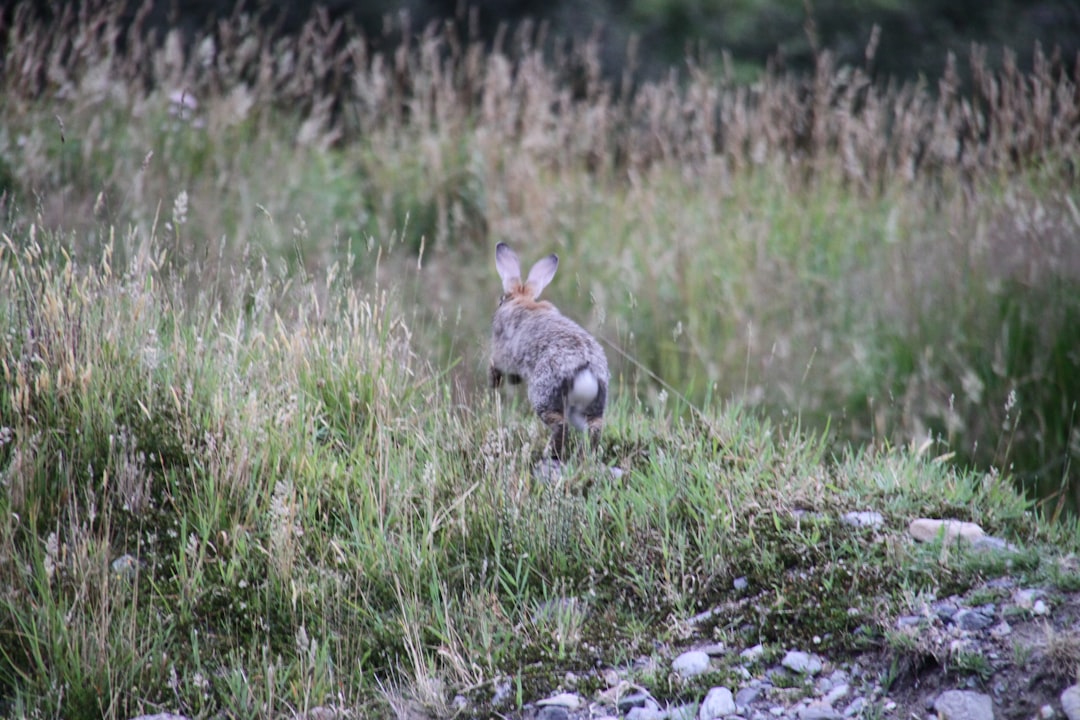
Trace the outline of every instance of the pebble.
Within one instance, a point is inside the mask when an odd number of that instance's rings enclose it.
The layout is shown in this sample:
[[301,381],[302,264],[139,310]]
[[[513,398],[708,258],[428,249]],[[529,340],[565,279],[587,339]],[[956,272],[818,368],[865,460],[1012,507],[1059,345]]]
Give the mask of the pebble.
[[915,520],[909,525],[909,534],[919,542],[927,542],[935,540],[943,535],[946,543],[952,542],[959,538],[972,543],[986,534],[978,524],[952,519],[948,520],[930,519],[923,518]]
[[1060,697],[1062,709],[1068,720],[1080,720],[1080,685],[1072,685],[1063,691]]
[[988,615],[982,610],[973,610],[965,609],[957,612],[954,619],[958,627],[967,631],[978,631],[988,628],[995,623],[992,615]]
[[574,710],[582,706],[582,699],[577,695],[573,693],[561,693],[535,702],[539,707],[552,706],[563,707],[569,710]]
[[569,720],[569,712],[565,707],[559,706],[546,706],[541,709],[537,716],[537,720]]
[[961,690],[950,690],[941,694],[934,703],[934,708],[938,713],[940,720],[994,720],[993,706],[991,698],[987,695],[973,691]]
[[856,527],[870,527],[875,528],[880,526],[884,523],[884,519],[881,513],[870,511],[862,512],[851,512],[844,514],[841,518],[841,522],[848,525]]
[[834,686],[825,696],[824,701],[830,705],[834,705],[840,700],[847,696],[850,691],[850,686],[845,683]]
[[733,714],[737,712],[736,704],[731,690],[725,687],[713,687],[708,693],[699,708],[698,720],[713,720]]
[[117,558],[111,563],[111,569],[115,575],[129,579],[135,579],[139,565],[138,559],[128,553]]
[[651,696],[646,692],[642,690],[638,690],[621,697],[617,702],[617,708],[622,712],[627,713],[632,709],[638,707],[644,707],[647,702],[651,700]]
[[1035,601],[1031,609],[1033,614],[1041,616],[1045,615],[1049,613],[1049,608],[1045,602],[1041,599]]
[[672,670],[684,678],[692,677],[703,673],[709,669],[710,665],[710,656],[705,652],[698,650],[681,653],[672,663]]
[[820,702],[813,702],[798,711],[799,720],[838,720],[841,716],[830,704],[818,701]]
[[785,656],[781,664],[786,668],[796,673],[803,674],[814,675],[821,671],[823,666],[821,660],[817,657],[801,651],[789,651]]
[[664,720],[668,715],[657,707],[634,707],[626,715],[626,720]]
[[739,690],[735,695],[735,703],[738,708],[745,708],[760,698],[763,692],[762,686],[748,687]]
[[757,644],[755,646],[745,649],[740,653],[740,657],[749,663],[754,663],[760,660],[764,655],[765,650],[762,644]]

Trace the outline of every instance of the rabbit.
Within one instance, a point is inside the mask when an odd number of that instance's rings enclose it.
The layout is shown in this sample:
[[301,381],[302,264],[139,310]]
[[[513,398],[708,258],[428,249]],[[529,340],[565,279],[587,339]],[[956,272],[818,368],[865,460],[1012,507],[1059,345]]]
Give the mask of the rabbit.
[[558,265],[558,257],[554,253],[538,261],[523,282],[518,257],[508,245],[499,242],[495,252],[496,268],[501,279],[504,293],[493,318],[490,382],[492,388],[499,388],[504,378],[512,385],[525,381],[529,399],[535,411],[551,432],[549,454],[556,462],[564,459],[568,426],[587,432],[593,452],[598,451],[609,382],[609,370],[605,353],[597,340],[579,325],[563,315],[549,302],[536,299],[544,288],[552,281]]

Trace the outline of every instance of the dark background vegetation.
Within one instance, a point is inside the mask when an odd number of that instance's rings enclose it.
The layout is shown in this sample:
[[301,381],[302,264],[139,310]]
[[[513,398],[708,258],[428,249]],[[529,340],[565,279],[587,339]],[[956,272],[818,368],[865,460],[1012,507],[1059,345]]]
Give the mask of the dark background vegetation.
[[[829,49],[840,63],[865,64],[865,53],[875,26],[881,28],[871,69],[877,79],[939,78],[950,52],[965,58],[972,43],[988,46],[991,65],[999,63],[1004,47],[1015,51],[1024,69],[1037,43],[1072,72],[1080,49],[1080,3],[1070,0],[865,0],[478,0],[466,3],[462,0],[329,0],[316,4],[294,0],[241,2],[148,0],[129,3],[123,17],[158,32],[179,27],[189,40],[237,12],[249,13],[282,34],[298,33],[315,8],[322,8],[328,21],[343,20],[348,32],[362,31],[374,46],[395,47],[399,38],[400,18],[409,17],[409,27],[418,31],[433,23],[453,21],[473,38],[495,43],[501,28],[514,27],[526,20],[536,21],[551,44],[593,37],[600,40],[602,66],[611,76],[620,74],[626,62],[627,49],[633,42],[639,70],[646,76],[657,76],[687,57],[715,57],[726,51],[746,78],[769,61],[787,70],[806,71],[813,67],[816,50]],[[81,6],[102,4],[92,0],[88,3],[38,2],[29,5],[43,17],[52,19]],[[11,6],[4,10],[5,21],[11,21]]]

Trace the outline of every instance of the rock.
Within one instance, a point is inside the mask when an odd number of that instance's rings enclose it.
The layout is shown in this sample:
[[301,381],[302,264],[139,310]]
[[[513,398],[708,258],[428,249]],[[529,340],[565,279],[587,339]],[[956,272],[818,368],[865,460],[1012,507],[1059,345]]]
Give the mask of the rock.
[[762,696],[763,692],[763,688],[759,686],[742,688],[736,693],[734,698],[737,708],[741,710],[748,707]]
[[924,519],[914,520],[909,526],[909,534],[919,542],[930,542],[943,536],[945,543],[950,543],[960,538],[968,542],[973,542],[986,534],[978,524],[950,519],[951,520]]
[[938,713],[940,720],[994,720],[993,704],[991,698],[987,695],[971,691],[961,690],[950,690],[941,694],[934,703],[934,708]]
[[1012,627],[1007,621],[1003,620],[989,630],[992,637],[999,639],[1006,637],[1012,633]]
[[699,720],[714,720],[737,712],[736,704],[731,691],[725,687],[714,687],[708,693],[699,708],[698,716]]
[[542,708],[536,716],[537,720],[569,720],[569,712],[565,707],[559,706],[547,706]]
[[644,707],[648,702],[652,700],[651,696],[643,690],[637,690],[626,695],[618,699],[616,706],[620,712],[627,713],[634,708],[639,707]]
[[738,577],[733,582],[733,588],[738,591],[745,590],[748,586],[748,581],[746,577]]
[[924,618],[923,616],[915,615],[905,615],[897,618],[897,622],[896,623],[898,628],[913,627],[917,626],[923,622]]
[[117,558],[112,562],[111,567],[113,573],[120,577],[131,579],[136,577],[139,566],[139,561],[133,556],[128,553]]
[[614,479],[618,479],[622,477],[625,471],[618,467],[612,466],[608,468],[611,475]]
[[1074,685],[1065,689],[1062,693],[1060,699],[1063,711],[1069,720],[1080,720],[1080,685]]
[[1039,712],[1039,716],[1044,720],[1050,720],[1054,717],[1055,713],[1054,709],[1051,705],[1047,704],[1041,707]]
[[513,686],[507,679],[503,678],[495,682],[493,690],[492,705],[497,706],[504,704],[512,697],[513,691]]
[[682,705],[669,709],[667,715],[667,720],[694,720],[697,716],[697,708],[693,705]]
[[672,665],[672,670],[684,678],[696,676],[708,670],[710,666],[710,658],[708,654],[698,650],[681,653],[673,662]]
[[634,707],[626,714],[626,720],[666,720],[667,714],[656,707]]
[[724,656],[727,652],[726,646],[722,643],[712,643],[700,646],[696,649],[707,654],[711,657]]
[[848,718],[857,716],[861,714],[866,706],[867,700],[862,697],[857,697],[847,707],[844,712],[844,717]]
[[1020,548],[1013,544],[1008,542],[1003,539],[987,535],[973,539],[973,547],[978,549],[999,552],[1003,552],[1016,553],[1020,552]]
[[825,696],[824,701],[830,705],[834,705],[840,700],[847,696],[850,690],[850,686],[846,683],[842,683],[834,686]]
[[978,631],[988,628],[995,623],[992,615],[987,615],[983,610],[974,610],[964,609],[957,612],[954,618],[955,624],[963,630],[970,631]]
[[545,707],[549,706],[556,707],[563,707],[569,710],[574,710],[582,706],[582,700],[578,695],[571,693],[561,693],[536,702],[536,706]]
[[1040,616],[1049,614],[1049,606],[1041,599],[1037,599],[1034,603],[1030,611],[1035,615],[1039,615]]
[[786,668],[796,673],[803,674],[814,675],[821,671],[823,666],[821,660],[817,657],[801,651],[789,651],[785,656],[781,664]]
[[863,512],[851,512],[844,514],[841,518],[841,522],[848,525],[856,527],[868,527],[875,528],[879,527],[884,523],[884,519],[880,512],[865,511]]
[[757,644],[755,646],[745,649],[740,653],[740,657],[749,663],[754,663],[760,660],[763,656],[765,651],[762,644]]
[[133,718],[130,720],[189,720],[186,716],[165,712],[167,713],[160,713],[152,715],[144,715]]
[[838,720],[841,716],[830,704],[818,701],[820,702],[813,702],[806,706],[799,709],[798,714],[799,720]]

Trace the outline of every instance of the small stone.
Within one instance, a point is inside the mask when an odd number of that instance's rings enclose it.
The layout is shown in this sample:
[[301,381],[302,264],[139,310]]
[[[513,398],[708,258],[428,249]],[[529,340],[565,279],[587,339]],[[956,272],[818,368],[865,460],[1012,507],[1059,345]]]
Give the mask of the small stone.
[[738,577],[733,582],[733,588],[738,591],[745,590],[748,586],[748,581],[746,577]]
[[712,643],[700,646],[696,649],[707,654],[711,657],[722,656],[726,654],[727,652],[726,646],[722,643],[716,642],[718,643]]
[[814,675],[821,671],[823,666],[821,660],[815,656],[801,651],[789,651],[782,661],[782,665],[786,668],[796,673],[803,674]]
[[710,658],[708,654],[701,651],[695,650],[682,653],[672,662],[672,669],[677,673],[684,678],[692,677],[703,673],[709,669],[710,665]]
[[1054,709],[1051,705],[1047,704],[1041,707],[1039,713],[1040,717],[1044,720],[1050,720],[1054,717],[1055,713]]
[[117,558],[112,562],[111,567],[114,574],[123,578],[132,579],[136,577],[139,565],[138,559],[128,553]]
[[844,712],[844,717],[847,718],[853,717],[861,714],[865,707],[867,701],[862,697],[857,697],[847,707]]
[[829,704],[822,702],[813,702],[798,711],[799,720],[839,720],[840,714]]
[[748,687],[740,689],[735,695],[734,699],[736,705],[740,710],[744,710],[761,697],[763,690],[760,686],[755,687]]
[[752,647],[744,649],[740,654],[741,658],[751,664],[757,662],[763,657],[765,650],[762,644],[758,644]]
[[940,720],[994,720],[993,704],[991,698],[985,694],[964,690],[950,690],[941,694],[934,703],[934,708],[938,713]]
[[186,716],[167,712],[165,713],[160,713],[152,715],[142,715],[131,719],[132,720],[189,720]]
[[848,695],[850,689],[848,684],[842,683],[834,686],[827,694],[824,699],[825,702],[831,705],[835,705],[837,701],[841,700]]
[[644,707],[647,702],[651,700],[651,696],[643,690],[637,690],[618,699],[616,706],[621,712],[626,713],[632,709],[638,707]]
[[1010,625],[1007,621],[1003,620],[1002,621],[990,629],[991,636],[997,639],[1000,639],[1008,636],[1013,631]]
[[917,626],[924,621],[923,616],[913,615],[905,615],[897,618],[897,628],[913,627]]
[[1080,685],[1072,685],[1063,691],[1060,697],[1062,709],[1068,720],[1080,720]]
[[620,479],[624,475],[625,471],[621,468],[612,466],[608,468],[611,475],[614,479]]
[[669,709],[667,713],[667,720],[694,720],[697,716],[697,709],[695,705],[685,704]]
[[1032,613],[1035,615],[1043,616],[1048,614],[1050,610],[1047,604],[1041,599],[1035,601],[1031,609]]
[[733,714],[737,712],[736,704],[731,691],[725,687],[714,687],[707,694],[699,709],[698,716],[699,720],[713,720]]
[[626,720],[663,720],[668,716],[657,707],[634,707],[626,715]]
[[537,720],[569,720],[569,712],[565,707],[559,706],[546,706],[541,709],[537,716]]
[[513,685],[505,678],[495,682],[493,692],[492,704],[496,706],[502,705],[509,700],[513,692]]
[[973,547],[983,550],[998,552],[1003,552],[1016,553],[1020,552],[1019,547],[1003,539],[987,535],[973,539]]
[[942,537],[946,543],[950,543],[959,538],[972,543],[986,534],[978,524],[951,519],[949,520],[929,519],[914,520],[909,526],[909,534],[919,542],[930,542]]
[[451,705],[457,713],[464,713],[469,704],[468,699],[463,695],[457,694],[453,699]]
[[549,706],[562,707],[572,710],[576,709],[583,704],[581,698],[577,695],[573,693],[562,693],[537,701],[535,704],[541,707]]
[[850,512],[845,514],[841,517],[841,521],[845,524],[855,527],[868,527],[875,528],[880,526],[884,523],[884,519],[881,513],[868,511],[862,512]]
[[954,604],[950,602],[940,602],[932,605],[931,609],[939,619],[946,622],[951,621],[955,616],[958,611],[958,607]]
[[989,616],[982,611],[965,609],[957,612],[954,619],[957,626],[966,631],[979,631],[990,627],[994,621],[992,616]]

